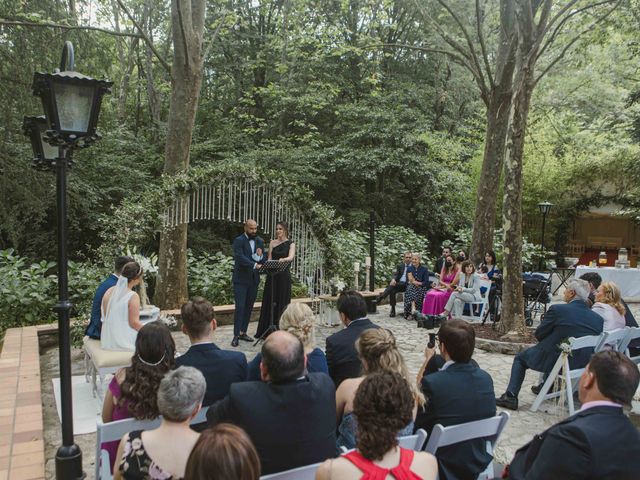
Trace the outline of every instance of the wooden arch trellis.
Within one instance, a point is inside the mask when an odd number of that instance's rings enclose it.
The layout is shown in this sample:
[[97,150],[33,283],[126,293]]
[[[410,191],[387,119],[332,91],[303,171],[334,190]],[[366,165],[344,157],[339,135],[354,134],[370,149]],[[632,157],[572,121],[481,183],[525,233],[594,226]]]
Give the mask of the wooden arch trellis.
[[163,215],[163,228],[172,228],[182,224],[205,220],[224,220],[234,222],[243,222],[249,218],[256,220],[261,231],[273,236],[277,222],[286,222],[289,227],[290,237],[296,244],[296,255],[291,268],[292,274],[302,283],[308,286],[311,295],[324,292],[324,274],[323,247],[314,233],[312,226],[306,222],[302,211],[295,205],[290,203],[288,196],[275,185],[258,183],[248,178],[227,179],[194,188],[186,195],[176,198],[172,205],[166,208]]

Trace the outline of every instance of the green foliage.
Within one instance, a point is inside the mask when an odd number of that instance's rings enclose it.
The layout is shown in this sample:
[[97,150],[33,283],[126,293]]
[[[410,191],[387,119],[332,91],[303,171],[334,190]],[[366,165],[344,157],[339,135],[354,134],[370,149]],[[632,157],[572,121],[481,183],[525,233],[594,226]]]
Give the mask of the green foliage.
[[0,332],[12,327],[33,325],[53,322],[55,318],[53,310],[56,292],[56,277],[52,272],[55,265],[53,262],[42,261],[30,264],[26,258],[16,255],[13,249],[0,251]]
[[188,277],[188,287],[190,297],[201,296],[207,299],[215,305],[222,305],[234,303],[233,288],[231,280],[233,268],[233,257],[225,255],[219,252],[212,254],[202,253],[195,255],[189,250],[187,263]]
[[[426,238],[405,227],[393,226],[383,226],[376,229],[375,246],[375,264],[376,286],[385,286],[393,274],[405,251],[409,251],[422,254],[422,263],[431,266],[431,259],[425,256],[429,249],[429,243]],[[340,253],[338,265],[335,275],[350,286],[354,286],[354,262],[360,262],[359,287],[365,287],[365,259],[369,254],[369,233],[356,230],[340,230],[336,235],[336,248]]]

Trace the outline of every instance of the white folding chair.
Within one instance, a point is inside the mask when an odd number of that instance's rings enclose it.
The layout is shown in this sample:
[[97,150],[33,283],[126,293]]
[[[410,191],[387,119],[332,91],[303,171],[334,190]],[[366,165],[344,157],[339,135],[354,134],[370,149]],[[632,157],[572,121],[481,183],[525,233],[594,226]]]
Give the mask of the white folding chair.
[[97,419],[96,443],[95,478],[98,480],[108,480],[112,479],[111,466],[109,463],[109,456],[107,451],[101,449],[102,443],[114,441],[118,441],[127,433],[136,430],[151,430],[157,428],[160,424],[161,420],[159,417],[152,420],[145,420],[127,419],[105,423],[104,424],[101,419]]
[[[137,430],[152,430],[158,427],[161,422],[161,416],[151,420],[137,420],[133,418],[105,423],[100,419],[97,420],[96,441],[95,474],[96,480],[109,480],[112,478],[111,467],[109,463],[109,456],[107,451],[101,449],[101,445],[106,442],[119,441],[126,433]],[[209,408],[208,406],[202,408],[190,423],[193,425],[206,421],[206,414]]]
[[[421,451],[424,445],[428,435],[424,429],[418,429],[414,435],[400,436],[397,437],[399,446],[406,449],[410,449],[416,451]],[[353,450],[348,449],[344,446],[340,446],[341,453],[347,453]]]
[[[462,319],[471,321],[478,320],[478,321],[483,319],[485,314],[485,310],[489,308],[489,294],[492,281],[487,279],[488,280],[479,280],[480,289],[484,288],[486,289],[480,300],[471,302],[468,302],[464,305],[469,305],[470,315],[461,315]],[[482,306],[478,315],[474,315],[473,310],[474,306],[478,305]]]
[[260,477],[261,480],[315,480],[316,472],[319,467],[322,464],[320,463],[310,465],[301,467],[284,471],[282,472],[266,475]]
[[[509,413],[505,412],[501,412],[498,416],[485,419],[447,427],[438,424],[434,426],[426,446],[425,451],[435,455],[439,448],[475,439],[486,439],[487,452],[492,455],[496,444],[504,428],[510,417]],[[479,475],[478,480],[481,480],[494,478],[494,473],[493,462],[491,462],[483,472]]]
[[640,355],[632,357],[629,350],[629,344],[634,340],[640,338],[640,327],[628,327],[628,332],[627,336],[624,340],[619,346],[619,351],[625,353],[635,364],[640,364]]
[[423,429],[418,429],[415,435],[410,435],[398,437],[398,444],[401,448],[408,449],[416,451],[421,451],[424,445],[427,438],[427,432]]
[[629,334],[629,327],[622,327],[624,328],[608,331],[604,342],[602,340],[602,344],[596,347],[595,352],[598,352],[606,349],[611,350],[625,352],[620,348],[625,341]]
[[[565,393],[567,398],[567,403],[569,410],[569,415],[573,415],[575,411],[573,399],[573,392],[577,382],[574,383],[581,375],[585,367],[570,370],[569,363],[569,357],[561,354],[546,379],[530,410],[536,412],[544,400],[556,398]],[[592,347],[596,351],[603,348],[608,336],[608,332],[604,332],[599,335],[584,336],[579,338],[569,337],[569,343],[571,351]],[[563,370],[564,383],[562,391],[549,392],[552,386],[561,369]]]

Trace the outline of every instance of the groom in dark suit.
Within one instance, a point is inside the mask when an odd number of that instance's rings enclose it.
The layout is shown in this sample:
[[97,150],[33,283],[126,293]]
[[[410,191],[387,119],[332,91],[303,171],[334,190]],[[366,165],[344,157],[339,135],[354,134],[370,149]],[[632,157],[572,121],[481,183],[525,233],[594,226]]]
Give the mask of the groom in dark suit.
[[259,281],[258,269],[263,260],[264,241],[257,234],[257,223],[252,219],[247,219],[244,224],[244,233],[234,239],[233,244],[234,270],[232,275],[235,302],[234,325],[234,335],[231,345],[237,348],[239,340],[252,341],[251,337],[246,334],[254,303],[256,298]]

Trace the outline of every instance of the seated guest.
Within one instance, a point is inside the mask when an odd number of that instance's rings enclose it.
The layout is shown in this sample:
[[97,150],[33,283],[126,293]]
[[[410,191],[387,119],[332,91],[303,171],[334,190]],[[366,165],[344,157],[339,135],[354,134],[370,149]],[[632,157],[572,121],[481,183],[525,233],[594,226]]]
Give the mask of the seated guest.
[[102,316],[101,312],[102,300],[107,290],[114,286],[115,286],[125,264],[135,261],[133,258],[126,256],[120,256],[115,259],[114,272],[107,277],[98,287],[93,298],[90,321],[85,331],[85,335],[93,339],[100,340],[102,327]]
[[[593,305],[595,302],[595,293],[602,282],[601,276],[596,272],[588,272],[580,276],[580,279],[586,280],[590,286],[589,305]],[[624,317],[625,321],[625,326],[632,327],[638,327],[638,324],[628,306],[622,297],[620,297],[620,303],[625,309]],[[629,349],[632,356],[640,355],[640,339],[633,339],[629,345]]]
[[636,365],[620,352],[603,351],[593,355],[579,382],[579,396],[582,406],[579,412],[555,425],[518,450],[508,468],[509,479],[548,480],[559,479],[566,480],[611,479],[629,480],[640,478],[640,433],[623,411],[623,405],[630,405],[640,381],[640,374]]
[[[601,276],[596,272],[588,272],[580,276],[580,279],[584,280],[589,282],[590,287],[590,291],[588,303],[591,307],[596,301],[595,296],[596,291],[601,284],[602,280]],[[624,318],[625,316],[625,326],[634,327],[638,327],[638,324],[628,306],[622,297],[620,295],[620,302],[625,309]]]
[[245,381],[247,373],[247,362],[244,353],[220,349],[210,338],[217,327],[212,304],[201,297],[195,297],[181,307],[182,331],[190,338],[191,346],[187,352],[176,358],[176,365],[195,367],[203,373],[206,381],[206,393],[204,398],[203,405],[208,406],[226,396],[232,383]]
[[[441,326],[438,334],[440,351],[445,363],[439,371],[429,374],[422,374],[435,352],[435,349],[427,348],[419,380],[421,389],[426,398],[426,405],[418,414],[415,423],[415,429],[424,428],[430,435],[436,423],[446,427],[492,417],[496,415],[495,395],[491,376],[483,370],[471,359],[475,346],[475,331],[470,324],[462,320],[450,320]],[[440,480],[454,479],[477,478],[493,459],[486,449],[486,442],[483,438],[441,448],[436,451]]]
[[305,359],[303,346],[298,338],[288,332],[276,331],[268,337],[262,347],[262,361],[260,367],[263,382],[249,381],[232,385],[229,393],[225,399],[211,406],[207,413],[209,424],[214,425],[224,422],[232,423],[245,430],[256,447],[262,466],[262,474],[269,474],[319,462],[335,454],[335,388],[330,378],[324,373],[305,373]]
[[367,376],[359,386],[354,401],[354,413],[360,426],[357,438],[357,450],[344,454],[336,459],[326,460],[319,468],[316,474],[316,480],[383,479],[391,478],[400,479],[424,479],[428,480],[437,478],[437,465],[433,456],[425,452],[418,452],[398,447],[397,432],[411,421],[415,404],[415,396],[409,384],[401,374],[393,372],[383,372]]
[[341,293],[337,301],[337,308],[341,321],[345,325],[344,329],[327,337],[325,349],[329,373],[337,388],[344,379],[359,377],[361,373],[361,363],[356,350],[355,343],[362,332],[371,328],[380,328],[367,318],[367,308],[365,300],[359,292],[351,290]]
[[[343,381],[336,392],[336,411],[338,426],[338,432],[337,447],[355,448],[358,427],[353,412],[353,404],[358,388],[365,378],[372,374],[385,371],[398,372],[409,382],[408,370],[403,358],[396,345],[396,341],[392,333],[386,329],[370,329],[363,331],[356,343],[356,347],[363,366],[363,376]],[[413,434],[413,420],[405,425],[396,433],[400,436]],[[416,406],[424,404],[424,397],[416,390],[414,394]]]
[[412,254],[412,264],[409,268],[407,274],[408,283],[404,300],[404,317],[408,318],[414,308],[419,312],[421,311],[424,298],[426,292],[430,287],[429,277],[430,273],[425,266],[421,264],[421,259],[419,254]]
[[422,313],[430,315],[437,315],[442,312],[451,294],[457,285],[459,277],[459,272],[452,257],[448,256],[440,275],[439,281],[431,289],[426,292],[423,304]]
[[612,282],[604,282],[596,289],[595,296],[595,303],[593,303],[592,310],[601,316],[604,322],[603,331],[610,331],[620,329],[625,327],[625,317],[624,319],[625,308],[621,302],[620,289]]
[[[151,322],[142,327],[136,339],[136,348],[131,360],[131,366],[119,370],[113,378],[105,394],[102,413],[102,421],[106,423],[133,417],[137,419],[155,419],[159,414],[157,403],[157,392],[161,381],[165,374],[175,366],[175,344],[168,327],[160,322]],[[118,441],[104,443],[102,448],[109,452],[110,463],[113,467]]]
[[[303,345],[307,361],[306,366],[307,372],[312,373],[320,372],[328,374],[328,368],[326,358],[324,352],[315,346],[315,320],[313,312],[309,306],[303,303],[297,302],[288,305],[283,312],[279,322],[280,330],[288,331],[300,339]],[[262,356],[259,352],[254,359],[248,365],[248,372],[247,379],[253,381],[257,381],[261,380],[260,369],[260,364],[262,360]]]
[[445,265],[446,261],[446,258],[452,255],[452,252],[451,247],[445,246],[446,247],[442,247],[442,254],[437,260],[434,267],[434,271],[438,274],[440,273]]
[[250,439],[242,429],[230,424],[223,423],[204,431],[200,436],[188,459],[184,480],[259,480],[260,474],[260,461],[257,453]]
[[[535,335],[539,343],[517,354],[514,359],[507,391],[496,401],[497,405],[507,409],[518,410],[518,395],[527,369],[531,369],[547,374],[551,371],[560,353],[559,345],[569,337],[579,337],[591,335],[599,335],[603,330],[603,319],[589,308],[586,302],[589,294],[589,284],[585,280],[575,279],[569,279],[564,294],[565,305],[557,304],[551,306],[545,314],[541,323],[535,331]],[[570,365],[572,369],[584,367],[588,362],[593,351],[592,347],[573,351],[570,360]],[[542,385],[532,387],[533,393],[538,394]]]
[[403,262],[397,265],[396,271],[387,287],[376,299],[376,304],[380,305],[383,300],[389,295],[389,302],[391,309],[389,317],[395,317],[396,293],[405,292],[407,287],[407,271],[411,264],[411,259],[412,255],[411,252],[405,252],[403,258]]
[[101,345],[103,349],[117,351],[131,351],[135,350],[136,337],[143,324],[139,321],[140,309],[140,296],[132,290],[143,281],[143,269],[136,261],[128,263],[124,266],[115,286],[108,289],[104,295],[102,302],[102,320],[103,326],[101,334]]
[[187,460],[200,435],[189,428],[190,421],[199,413],[204,396],[206,384],[202,373],[191,367],[181,367],[168,372],[161,381],[157,393],[157,406],[162,419],[160,427],[147,431],[136,430],[125,434],[120,442],[117,457],[120,466],[114,471],[114,480],[156,480],[184,477]]
[[461,266],[461,272],[458,283],[448,300],[441,315],[446,316],[452,315],[453,319],[461,317],[465,303],[477,301],[481,300],[478,276],[475,273],[475,268],[473,264],[470,260],[465,260]]

